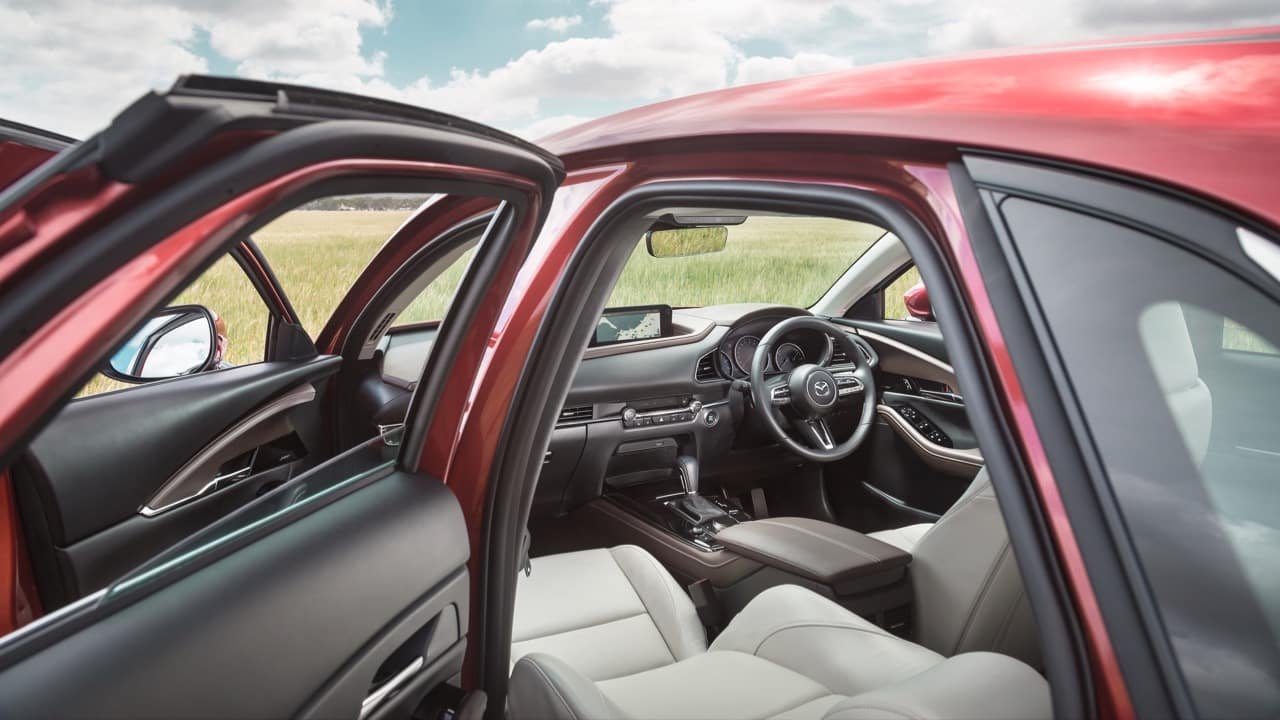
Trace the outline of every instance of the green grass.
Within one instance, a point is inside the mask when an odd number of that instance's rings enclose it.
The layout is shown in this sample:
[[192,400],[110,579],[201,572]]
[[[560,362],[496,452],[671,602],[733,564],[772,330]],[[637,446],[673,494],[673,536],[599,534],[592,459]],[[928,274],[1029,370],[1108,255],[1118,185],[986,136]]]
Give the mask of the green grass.
[[[727,247],[718,253],[678,258],[652,258],[637,237],[637,248],[611,296],[611,306],[665,303],[678,307],[734,302],[764,302],[807,307],[819,298],[839,276],[883,231],[873,225],[817,218],[756,217],[730,229]],[[264,227],[254,235],[309,333],[315,337],[364,267],[411,211],[294,211]],[[229,362],[238,365],[262,360],[267,324],[267,308],[236,263],[228,257],[218,261],[179,296],[174,304],[201,304],[219,314],[227,325]],[[471,256],[470,251],[451,266],[399,316],[397,324],[442,318]],[[99,375],[81,392],[82,396],[124,386]],[[888,294],[899,296],[913,281],[891,287]]]
[[762,302],[807,307],[816,301],[851,263],[885,231],[873,225],[821,218],[753,217],[741,225],[730,227],[726,248],[720,252],[688,257],[656,258],[649,255],[643,243],[639,243],[610,297],[610,306],[620,306],[665,303],[679,308],[734,302]]

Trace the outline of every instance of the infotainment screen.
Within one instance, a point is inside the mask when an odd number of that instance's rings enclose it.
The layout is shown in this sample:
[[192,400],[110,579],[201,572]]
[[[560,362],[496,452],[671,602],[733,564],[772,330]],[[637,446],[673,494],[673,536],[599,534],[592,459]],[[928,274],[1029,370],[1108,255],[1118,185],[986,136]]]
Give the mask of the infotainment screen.
[[598,322],[592,346],[599,346],[665,337],[672,335],[672,309],[666,305],[654,305],[606,309]]

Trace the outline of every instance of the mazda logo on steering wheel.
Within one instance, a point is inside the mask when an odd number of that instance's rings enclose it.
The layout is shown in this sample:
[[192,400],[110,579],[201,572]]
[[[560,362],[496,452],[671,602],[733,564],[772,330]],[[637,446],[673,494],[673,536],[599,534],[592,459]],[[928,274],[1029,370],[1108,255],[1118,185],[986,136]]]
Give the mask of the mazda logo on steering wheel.
[[830,384],[824,381],[820,381],[813,384],[814,391],[817,396],[827,396],[830,392]]

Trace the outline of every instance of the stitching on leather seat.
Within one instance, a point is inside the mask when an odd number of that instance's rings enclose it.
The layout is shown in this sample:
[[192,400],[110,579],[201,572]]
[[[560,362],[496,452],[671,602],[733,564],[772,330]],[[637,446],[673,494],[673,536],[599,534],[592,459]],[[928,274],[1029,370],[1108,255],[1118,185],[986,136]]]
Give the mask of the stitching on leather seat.
[[[616,548],[610,548],[609,551],[620,572],[631,586],[642,606],[646,609],[646,613],[662,641],[667,648],[673,662],[677,662],[677,657],[671,646],[670,642],[653,616],[643,596],[630,576],[617,558],[616,550],[625,548],[629,546],[620,546]],[[667,597],[672,606],[672,613],[673,619],[676,615],[674,604],[674,600],[670,595],[670,588],[663,582]]]
[[579,717],[568,701],[560,691],[559,687],[552,681],[550,677],[541,666],[537,662],[535,658],[521,658],[521,662],[525,662],[535,670],[545,684],[555,695],[565,709],[570,718],[575,720]]
[[969,608],[959,636],[949,655],[953,655],[965,642],[970,631],[975,617],[979,608],[988,594],[993,584],[996,575],[1010,549],[1010,544],[1006,538],[1000,551],[985,575],[980,591]]
[[566,630],[558,630],[554,632],[529,638],[525,638],[517,640],[513,640],[513,644],[517,644],[526,643],[580,631],[599,627],[632,619],[643,616],[648,616],[647,611],[618,618],[577,627]]

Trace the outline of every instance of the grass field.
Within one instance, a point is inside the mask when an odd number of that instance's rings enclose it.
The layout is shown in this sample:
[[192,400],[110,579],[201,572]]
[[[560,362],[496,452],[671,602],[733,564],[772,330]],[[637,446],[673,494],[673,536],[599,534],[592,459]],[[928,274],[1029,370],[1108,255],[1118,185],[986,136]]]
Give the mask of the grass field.
[[[660,303],[686,307],[729,302],[767,302],[806,307],[818,299],[846,267],[884,232],[875,226],[829,219],[757,217],[730,229],[726,250],[689,258],[651,258],[640,241],[608,304],[615,306]],[[256,232],[255,237],[308,331],[314,338],[369,260],[410,213],[406,211],[294,211]],[[262,360],[267,322],[266,307],[235,262],[224,257],[180,295],[175,304],[202,304],[219,314],[226,322],[228,337],[227,361],[238,365]],[[397,324],[442,318],[470,257],[469,252],[432,284],[397,320]],[[900,294],[915,281],[914,275],[890,286],[886,307],[901,308]],[[99,376],[81,394],[101,392],[121,385]]]

